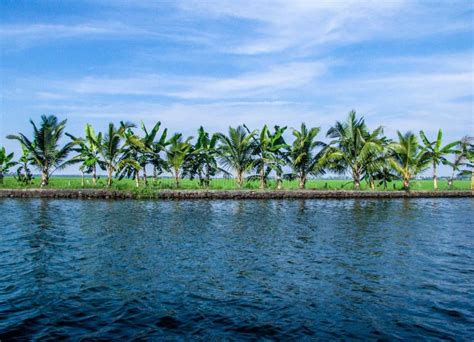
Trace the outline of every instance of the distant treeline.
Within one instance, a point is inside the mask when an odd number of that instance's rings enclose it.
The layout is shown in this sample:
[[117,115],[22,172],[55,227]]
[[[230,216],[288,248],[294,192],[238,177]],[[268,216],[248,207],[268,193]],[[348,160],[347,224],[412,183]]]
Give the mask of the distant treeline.
[[472,180],[474,169],[474,137],[466,137],[443,145],[441,128],[435,140],[430,140],[422,130],[418,134],[397,132],[398,140],[394,141],[384,136],[382,126],[370,131],[362,117],[358,118],[355,111],[351,111],[345,121],[335,123],[325,134],[331,140],[327,143],[318,140],[320,127],[307,127],[303,122],[299,128],[291,128],[293,139],[287,142],[283,136],[288,127],[275,126],[270,129],[266,124],[260,130],[251,130],[245,125],[229,128],[227,133],[208,133],[200,126],[195,137],[185,137],[180,133],[168,134],[168,129],[162,129],[159,121],[150,130],[142,123],[139,129],[131,122],[110,123],[106,132],[95,132],[90,124],[86,124],[84,137],[77,137],[65,132],[67,120],[59,121],[56,116],[42,116],[38,125],[30,119],[33,129],[33,136],[20,133],[6,138],[18,140],[22,149],[22,156],[15,161],[13,153],[6,153],[4,146],[0,150],[0,184],[13,167],[17,166],[16,177],[19,182],[30,184],[32,179],[31,166],[41,171],[41,187],[47,186],[51,175],[56,171],[70,165],[77,164],[82,174],[92,174],[93,185],[97,184],[97,170],[101,169],[107,172],[107,186],[111,186],[114,178],[134,178],[137,187],[148,185],[147,167],[153,170],[152,176],[155,181],[163,172],[171,172],[177,188],[183,178],[198,179],[201,187],[208,187],[215,175],[234,176],[238,188],[247,180],[259,180],[260,188],[265,189],[268,179],[275,178],[277,190],[282,188],[282,179],[297,179],[300,188],[304,189],[308,177],[322,175],[328,172],[351,176],[355,190],[359,189],[362,180],[366,180],[372,190],[378,185],[386,188],[388,183],[401,178],[405,189],[409,189],[411,179],[431,166],[433,171],[433,189],[437,189],[437,169],[440,164],[452,167],[450,186],[456,177],[470,175]]

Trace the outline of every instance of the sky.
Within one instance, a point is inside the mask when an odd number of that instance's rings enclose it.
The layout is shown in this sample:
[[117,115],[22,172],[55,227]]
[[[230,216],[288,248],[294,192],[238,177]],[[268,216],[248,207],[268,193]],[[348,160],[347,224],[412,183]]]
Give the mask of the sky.
[[91,123],[97,131],[104,130],[110,121],[127,120],[152,126],[158,120],[170,130],[194,136],[200,124],[213,133],[245,122],[250,128],[261,128],[265,123],[297,127],[302,123],[323,128],[320,137],[324,141],[327,129],[337,120],[343,120],[352,109],[365,118],[369,127],[384,126],[386,136],[395,138],[397,130],[418,132],[422,128],[431,139],[441,127],[447,141],[474,134],[474,77],[473,73],[474,1],[418,1],[414,0],[344,1],[276,1],[254,0],[146,1],[142,0],[66,1],[39,1],[1,0],[0,8],[0,144],[20,155],[18,143],[4,138],[8,134],[22,132],[32,135],[29,120],[39,121],[41,114],[53,114],[68,119],[67,131],[76,135],[82,134],[86,123]]

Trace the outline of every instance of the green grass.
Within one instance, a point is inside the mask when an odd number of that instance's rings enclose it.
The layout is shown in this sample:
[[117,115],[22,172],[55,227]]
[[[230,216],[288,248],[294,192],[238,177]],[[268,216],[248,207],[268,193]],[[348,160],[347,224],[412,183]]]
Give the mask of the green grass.
[[[312,179],[307,182],[306,189],[334,190],[349,190],[353,189],[353,183],[349,180],[336,180]],[[48,188],[55,189],[81,189],[81,181],[80,177],[52,176]],[[210,190],[230,190],[237,189],[236,182],[232,179],[226,179],[220,178],[211,180]],[[169,178],[160,178],[156,183],[150,178],[147,190],[176,189],[174,180]],[[33,184],[26,186],[20,184],[12,177],[6,177],[3,184],[0,188],[16,189],[21,188],[39,188],[40,180],[39,176],[34,178]],[[438,183],[439,190],[470,190],[470,180],[455,180],[453,189],[449,189],[447,180],[440,180]],[[137,191],[134,180],[130,179],[125,179],[119,180],[115,179],[111,189],[116,190],[128,190]],[[411,184],[411,190],[415,190],[426,191],[433,190],[433,184],[431,180],[413,180]],[[185,179],[181,181],[180,189],[202,189],[197,180]],[[295,179],[294,181],[283,181],[283,189],[298,189],[298,183]],[[259,181],[246,181],[242,189],[259,189]],[[388,185],[387,190],[402,190],[402,185],[401,181],[394,181]],[[106,188],[106,178],[101,176],[95,188]],[[93,188],[91,177],[85,177],[85,188]],[[275,189],[276,185],[275,181],[269,181],[266,188],[270,190]],[[370,190],[366,183],[362,181],[361,190]],[[377,190],[384,190],[383,187],[377,187]],[[143,182],[140,187],[144,188]]]

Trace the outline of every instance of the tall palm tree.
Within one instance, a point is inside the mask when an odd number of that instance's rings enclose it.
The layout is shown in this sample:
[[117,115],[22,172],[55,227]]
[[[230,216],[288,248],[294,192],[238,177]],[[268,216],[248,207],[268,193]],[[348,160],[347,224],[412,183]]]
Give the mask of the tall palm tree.
[[112,182],[113,174],[117,169],[119,160],[123,151],[123,142],[125,138],[124,135],[127,128],[134,127],[134,125],[130,123],[122,123],[117,129],[113,123],[109,123],[107,133],[102,135],[102,138],[98,146],[99,152],[106,169],[107,173],[107,186],[111,188]]
[[186,159],[192,150],[192,146],[189,142],[194,137],[189,137],[184,141],[181,133],[176,133],[169,139],[169,146],[166,151],[167,161],[174,175],[176,187],[179,187],[180,183],[181,175],[181,170]]
[[206,132],[202,126],[198,130],[198,137],[196,143],[193,147],[191,152],[186,159],[185,173],[189,175],[192,179],[197,175],[201,186],[209,187],[212,176],[215,176],[218,171],[220,171],[217,160],[218,149],[217,151],[218,136],[216,133],[211,136]]
[[[323,173],[324,171],[321,163],[324,152],[324,147],[326,146],[323,142],[315,140],[320,130],[319,126],[308,129],[304,123],[302,122],[300,130],[293,129],[294,140],[289,153],[290,164],[299,181],[299,188],[304,190],[308,175],[314,175]],[[323,147],[319,152],[315,152],[317,147]]]
[[335,140],[330,141],[331,148],[327,149],[327,153],[325,159],[329,169],[336,172],[341,173],[349,171],[353,179],[354,189],[359,189],[361,180],[365,175],[368,158],[378,154],[383,151],[381,136],[384,129],[380,126],[370,133],[365,123],[364,118],[357,119],[356,113],[353,109],[349,114],[345,122],[341,122],[337,121],[335,125],[328,130],[327,136]]
[[3,148],[0,148],[0,184],[3,185],[4,181],[4,175],[8,173],[10,168],[16,165],[17,163],[13,160],[14,156],[14,152],[7,154],[5,147],[1,147]]
[[251,169],[253,165],[253,156],[256,148],[254,140],[255,131],[248,133],[246,129],[242,126],[238,126],[237,128],[229,127],[228,136],[220,133],[218,135],[220,141],[219,150],[220,160],[224,168],[231,169],[235,171],[236,182],[239,188],[243,186],[243,179],[245,172]]
[[424,132],[420,130],[420,136],[424,144],[424,149],[431,160],[432,164],[433,176],[433,184],[434,190],[438,190],[438,185],[437,168],[440,163],[444,165],[451,164],[446,157],[446,155],[455,153],[455,146],[459,144],[461,141],[456,141],[448,144],[441,148],[442,140],[442,131],[443,130],[439,129],[437,137],[435,141],[431,142],[428,140]]
[[48,116],[42,115],[39,129],[31,119],[30,121],[34,129],[33,139],[29,139],[23,134],[6,136],[9,139],[14,139],[19,141],[31,153],[31,161],[37,168],[41,170],[41,187],[47,186],[51,175],[57,170],[65,167],[72,162],[66,159],[72,149],[74,144],[70,142],[60,148],[59,142],[63,134],[67,120],[59,121],[57,117],[53,115]]
[[399,174],[403,181],[403,186],[405,190],[409,190],[410,186],[410,180],[418,174],[428,168],[430,162],[430,158],[427,152],[419,144],[416,136],[411,131],[404,134],[398,131],[397,132],[399,143],[391,143],[389,147],[393,153],[389,159],[392,168]]
[[100,168],[105,169],[105,164],[102,160],[99,152],[100,144],[102,140],[102,133],[95,134],[93,127],[89,124],[86,124],[85,129],[85,137],[78,138],[70,134],[66,134],[72,139],[76,146],[74,150],[79,153],[74,159],[82,163],[80,168],[83,173],[91,173],[93,185],[96,186],[97,182],[97,166],[102,167]]
[[[275,130],[272,134],[265,124],[259,134],[254,135],[254,140],[256,148],[255,152],[254,165],[258,173],[258,177],[260,182],[260,189],[264,189],[266,185],[267,175],[272,171],[278,172],[279,176],[277,182],[278,183],[277,187],[281,187],[281,168],[283,160],[279,158],[281,154],[282,149],[290,147],[286,143],[283,137],[283,134],[287,127],[283,127],[275,126]],[[249,129],[244,125],[248,132],[251,133]]]

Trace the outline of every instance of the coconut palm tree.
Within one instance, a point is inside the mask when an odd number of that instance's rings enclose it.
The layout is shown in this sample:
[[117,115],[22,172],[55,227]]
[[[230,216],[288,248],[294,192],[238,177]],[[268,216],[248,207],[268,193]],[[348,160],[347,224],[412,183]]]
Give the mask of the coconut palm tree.
[[[274,126],[275,131],[272,134],[265,124],[259,134],[254,135],[254,141],[256,146],[254,162],[254,166],[258,173],[258,178],[260,182],[260,189],[264,189],[266,185],[266,181],[271,171],[275,171],[277,174],[277,188],[281,189],[281,182],[282,168],[284,161],[282,157],[282,151],[290,146],[284,141],[283,134],[287,127]],[[249,129],[244,125],[248,132],[251,133]]]
[[[299,179],[299,188],[304,190],[308,175],[316,175],[324,172],[321,162],[324,154],[324,149],[326,146],[323,142],[315,140],[320,130],[319,126],[308,129],[304,123],[302,123],[300,130],[293,129],[293,134],[295,138],[289,152],[289,156],[290,164],[296,177]],[[316,147],[323,147],[320,151],[316,153]]]
[[168,147],[166,151],[167,162],[173,173],[175,180],[176,187],[178,188],[180,183],[181,175],[181,171],[184,163],[189,154],[192,152],[192,146],[189,142],[194,137],[189,137],[183,141],[182,133],[175,133],[168,142]]
[[121,127],[123,130],[124,145],[122,147],[121,155],[117,164],[117,173],[121,180],[123,177],[134,178],[136,187],[139,187],[140,183],[140,172],[144,164],[146,167],[146,157],[152,152],[150,148],[146,146],[142,138],[138,137],[133,131],[131,126],[128,126],[122,122]]
[[440,163],[444,165],[451,164],[446,157],[446,155],[455,153],[455,146],[461,142],[457,141],[448,144],[441,148],[442,140],[442,131],[443,130],[439,129],[437,137],[435,141],[431,142],[428,140],[424,132],[420,130],[420,137],[424,144],[424,149],[431,160],[432,164],[433,176],[433,184],[434,190],[438,190],[438,185],[437,168]]
[[326,135],[333,139],[330,143],[331,148],[328,148],[325,157],[325,161],[329,169],[336,172],[341,173],[349,171],[353,179],[354,189],[359,189],[361,180],[365,175],[367,165],[369,165],[368,159],[375,156],[383,151],[383,141],[381,136],[384,128],[380,127],[376,128],[373,132],[369,132],[363,117],[357,120],[356,113],[353,109],[349,114],[345,122],[341,122],[337,121],[335,125],[329,129]]
[[253,157],[256,148],[254,140],[255,131],[249,132],[242,126],[238,126],[237,128],[229,127],[228,136],[221,133],[218,134],[220,142],[219,149],[220,161],[224,168],[231,169],[235,171],[236,182],[238,187],[242,187],[245,173],[253,167]]
[[5,147],[1,147],[3,148],[0,148],[0,184],[3,185],[4,181],[4,175],[8,173],[10,168],[16,165],[17,163],[13,160],[14,156],[14,152],[7,154]]
[[98,146],[98,150],[106,169],[107,173],[107,186],[111,188],[112,182],[113,174],[118,168],[118,163],[124,148],[123,144],[125,137],[124,135],[127,128],[135,127],[132,123],[122,123],[117,129],[113,123],[109,123],[107,133],[103,134]]
[[[87,173],[91,173],[93,185],[96,186],[97,182],[97,166],[105,170],[105,164],[102,160],[99,152],[100,144],[102,140],[102,133],[95,134],[93,127],[89,124],[86,124],[85,129],[85,137],[78,138],[72,135],[66,133],[72,140],[76,146],[74,149],[78,154],[75,158],[71,159],[82,163],[80,169],[82,174]],[[84,182],[82,177],[82,186],[84,186]]]
[[[277,178],[277,189],[281,189],[281,182],[283,170],[283,165],[285,164],[285,160],[283,157],[283,150],[289,148],[283,137],[286,127],[275,126],[273,134],[269,129],[267,125],[264,125],[260,133],[254,135],[254,140],[256,148],[254,160],[253,164],[259,175],[255,177],[260,180],[260,189],[265,189],[267,179],[271,171],[275,171]],[[251,133],[249,129],[244,125],[248,132]]]
[[418,174],[428,168],[430,161],[430,157],[426,151],[419,144],[416,136],[411,131],[404,134],[398,131],[396,131],[400,142],[390,144],[389,147],[392,152],[391,156],[389,159],[390,164],[395,171],[399,174],[403,181],[403,186],[405,190],[409,190],[410,186],[410,180]]
[[198,130],[198,137],[196,143],[193,147],[191,152],[186,159],[184,174],[188,174],[192,180],[197,175],[200,185],[209,188],[211,177],[216,175],[220,170],[217,160],[218,150],[217,151],[218,135],[214,134],[210,137],[208,131],[207,133],[202,126]]
[[23,134],[6,136],[9,139],[14,139],[19,141],[30,153],[32,162],[37,168],[41,170],[41,187],[47,186],[51,175],[57,170],[65,167],[72,162],[66,159],[74,145],[71,141],[60,148],[59,142],[63,134],[67,120],[59,121],[57,117],[53,115],[48,116],[42,115],[39,129],[31,119],[30,121],[34,131],[33,139],[29,139]]

